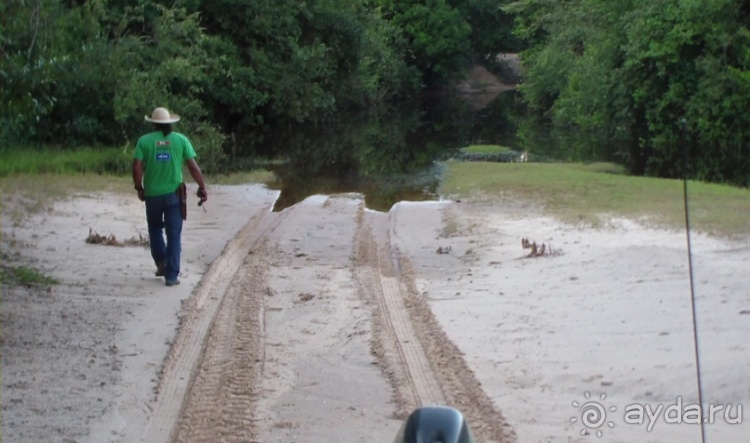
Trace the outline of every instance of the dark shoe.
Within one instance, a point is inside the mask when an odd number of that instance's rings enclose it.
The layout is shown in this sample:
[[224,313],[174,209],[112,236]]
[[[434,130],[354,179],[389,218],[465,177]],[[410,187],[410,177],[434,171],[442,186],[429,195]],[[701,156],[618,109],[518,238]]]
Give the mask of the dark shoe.
[[165,274],[165,269],[164,264],[157,264],[157,269],[155,273],[155,276],[158,277],[163,277]]
[[166,280],[165,283],[166,286],[175,286],[180,284],[180,283],[179,279],[176,279],[172,280]]

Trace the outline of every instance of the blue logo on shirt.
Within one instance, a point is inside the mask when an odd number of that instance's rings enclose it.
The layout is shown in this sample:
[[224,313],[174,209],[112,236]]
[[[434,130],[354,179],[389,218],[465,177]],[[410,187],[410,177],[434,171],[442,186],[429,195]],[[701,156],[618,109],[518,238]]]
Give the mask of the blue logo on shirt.
[[157,153],[156,154],[156,159],[157,161],[166,162],[170,161],[171,157],[171,153],[169,152],[159,152]]

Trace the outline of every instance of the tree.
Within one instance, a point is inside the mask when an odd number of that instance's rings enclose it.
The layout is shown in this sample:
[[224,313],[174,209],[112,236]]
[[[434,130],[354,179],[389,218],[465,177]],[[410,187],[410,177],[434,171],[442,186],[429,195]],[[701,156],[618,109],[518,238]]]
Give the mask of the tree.
[[459,10],[471,29],[470,40],[471,51],[481,60],[489,63],[498,53],[517,52],[524,48],[524,42],[514,35],[514,16],[503,8],[510,0],[499,1],[495,0],[454,0],[450,3]]
[[220,62],[210,67],[206,98],[215,112],[215,117],[229,133],[235,134],[236,146],[268,154],[273,154],[269,147],[274,134],[293,124],[330,122],[342,111],[365,108],[411,92],[415,73],[403,61],[401,40],[394,28],[362,3],[343,0],[319,0],[302,3],[294,1],[270,2],[251,2],[240,0],[218,0],[203,3],[202,8],[207,29],[213,38],[210,42],[211,57]]
[[52,0],[25,1],[19,0],[8,0],[0,4],[0,107],[0,140],[25,136],[33,136],[34,127],[28,123],[36,122],[45,117],[56,103],[54,92],[54,79],[60,71],[60,64],[65,62],[65,55],[59,46],[58,32],[54,25],[63,16],[64,12],[59,3]]
[[460,78],[472,57],[470,42],[471,28],[458,9],[454,8],[444,0],[427,0],[423,2],[411,0],[381,0],[379,4],[384,17],[400,30],[407,42],[406,62],[420,70],[425,84],[429,87],[439,86]]
[[[641,148],[646,161],[645,171],[659,176],[678,177],[684,173],[683,166],[684,156],[690,157],[690,174],[699,179],[733,182],[747,186],[750,182],[750,165],[748,161],[750,132],[739,120],[749,105],[747,75],[750,60],[747,56],[748,33],[747,22],[742,20],[739,12],[744,2],[732,0],[718,0],[704,1],[687,0],[659,2],[634,10],[629,17],[632,24],[627,30],[628,45],[624,48],[630,55],[624,66],[629,75],[640,80],[632,85],[634,106],[643,109],[648,138]],[[678,121],[686,121],[687,153],[683,152]]]
[[[549,122],[556,131],[576,131],[579,137],[567,140],[562,148],[567,153],[575,152],[580,156],[614,159],[626,164],[632,173],[674,177],[683,176],[685,154],[690,158],[691,175],[696,178],[747,184],[750,171],[747,160],[749,132],[737,122],[747,104],[747,19],[741,13],[743,2],[735,0],[677,0],[606,2],[591,0],[569,0],[561,3],[544,0],[522,0],[510,6],[519,16],[518,34],[533,43],[523,54],[526,78],[521,90],[535,115]],[[683,120],[688,123],[684,128],[684,144],[680,142]],[[603,151],[589,146],[604,146]]]

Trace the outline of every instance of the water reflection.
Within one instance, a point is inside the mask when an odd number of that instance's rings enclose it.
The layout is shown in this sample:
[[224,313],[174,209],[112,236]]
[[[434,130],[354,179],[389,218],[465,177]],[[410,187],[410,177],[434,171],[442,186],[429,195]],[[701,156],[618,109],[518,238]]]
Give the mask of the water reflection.
[[363,194],[366,206],[371,209],[386,212],[396,203],[400,201],[417,201],[434,200],[438,198],[438,189],[442,179],[443,168],[438,162],[408,174],[391,174],[372,176],[353,176],[349,175],[339,176],[330,175],[308,176],[294,176],[284,171],[285,166],[279,166],[274,168],[277,177],[284,177],[268,184],[270,188],[280,190],[281,193],[274,207],[274,211],[280,211],[297,203],[312,195],[320,194],[329,195],[341,193],[359,193]]
[[553,130],[528,116],[520,92],[509,90],[501,93],[484,107],[477,105],[477,100],[484,100],[484,95],[446,95],[432,96],[396,109],[380,109],[362,113],[343,115],[332,124],[313,126],[291,126],[274,133],[274,144],[283,148],[284,152],[290,153],[283,164],[272,168],[277,178],[269,186],[282,192],[275,209],[280,210],[296,203],[313,194],[332,194],[346,192],[359,192],[365,194],[366,205],[373,209],[386,211],[395,203],[402,200],[436,200],[443,170],[435,161],[455,156],[459,148],[472,144],[489,144],[506,146],[512,149],[531,152],[537,159],[582,161],[609,160],[601,155],[602,144],[588,140],[580,134],[567,133],[561,129]]
[[369,208],[387,211],[393,203],[403,200],[424,200],[436,198],[443,169],[434,161],[450,156],[459,148],[468,144],[474,115],[469,106],[454,96],[425,98],[419,102],[398,109],[382,110],[341,116],[336,122],[323,126],[301,126],[290,128],[278,137],[276,143],[282,143],[286,151],[291,153],[283,164],[271,168],[278,179],[268,186],[282,191],[275,210],[280,210],[296,203],[313,194],[329,194],[345,192],[362,192]]
[[[520,93],[512,90],[499,93],[488,105],[484,95],[434,95],[398,108],[373,110],[363,113],[342,115],[335,123],[316,126],[291,126],[275,132],[273,144],[289,154],[284,163],[271,168],[277,178],[268,186],[282,192],[274,210],[281,210],[303,200],[310,195],[355,192],[364,193],[367,207],[387,212],[394,203],[403,200],[437,200],[443,169],[436,161],[454,156],[460,148],[472,144],[497,144],[520,150],[527,150],[547,157],[559,154],[559,143],[554,141],[546,128],[529,125]],[[482,106],[477,106],[478,100],[483,100]]]
[[498,94],[486,107],[476,110],[473,116],[470,131],[472,144],[496,144],[518,150],[526,150],[519,145],[518,128],[525,110],[520,93],[514,90]]

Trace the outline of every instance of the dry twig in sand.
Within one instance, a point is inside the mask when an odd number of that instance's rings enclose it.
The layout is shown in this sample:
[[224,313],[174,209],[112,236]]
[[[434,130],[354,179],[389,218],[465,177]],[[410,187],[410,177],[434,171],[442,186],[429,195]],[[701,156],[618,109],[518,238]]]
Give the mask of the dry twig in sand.
[[547,245],[543,242],[540,246],[534,241],[532,241],[527,238],[521,238],[521,244],[523,249],[531,249],[530,253],[521,258],[534,258],[543,256],[547,255],[552,256],[562,255],[559,250],[553,249],[551,245]]
[[99,244],[109,246],[149,246],[149,239],[143,237],[140,233],[137,238],[135,236],[122,242],[118,241],[116,237],[112,234],[108,236],[101,235],[95,232],[90,227],[89,234],[85,241],[89,244]]

